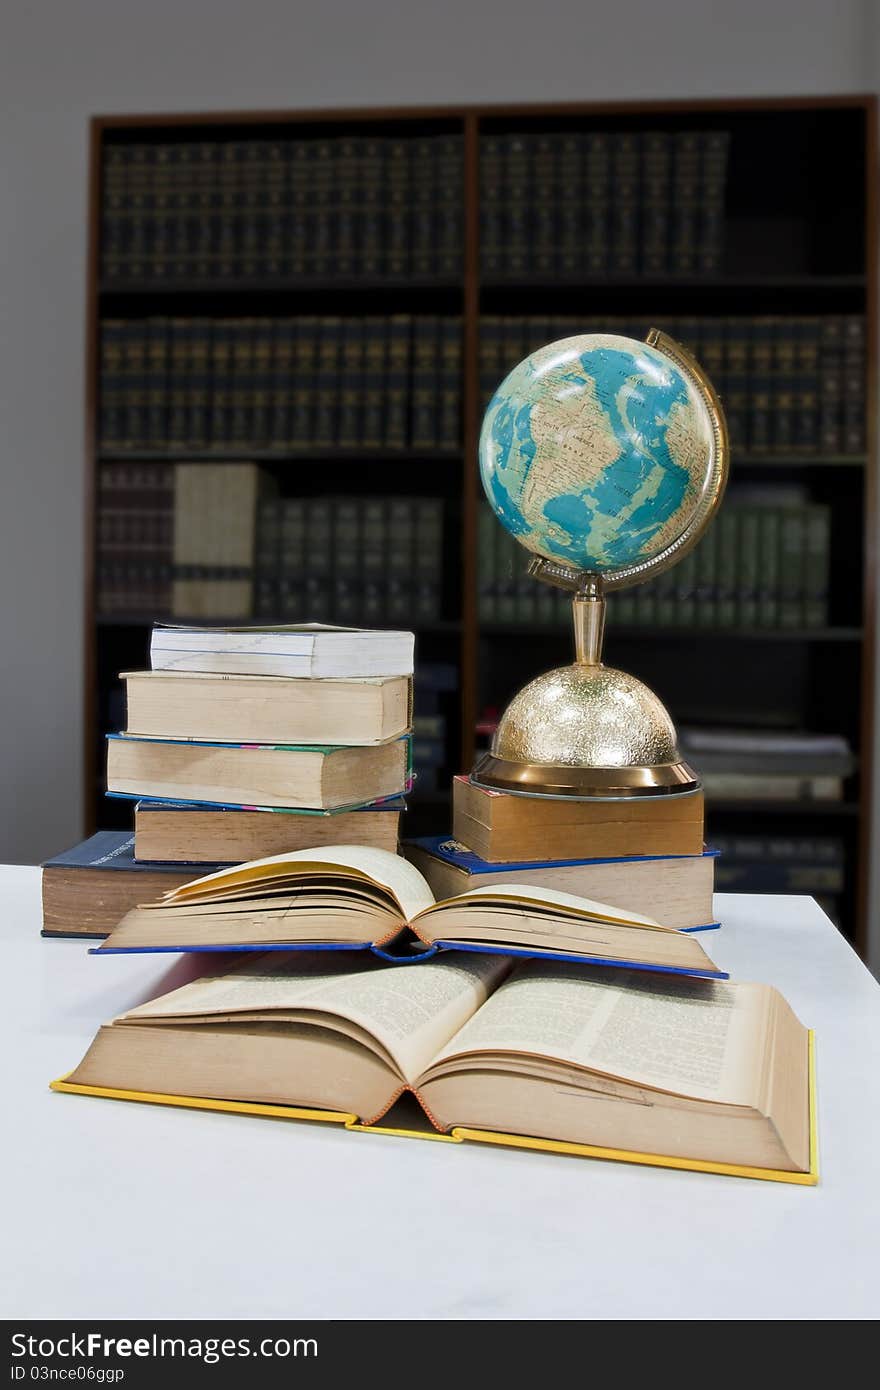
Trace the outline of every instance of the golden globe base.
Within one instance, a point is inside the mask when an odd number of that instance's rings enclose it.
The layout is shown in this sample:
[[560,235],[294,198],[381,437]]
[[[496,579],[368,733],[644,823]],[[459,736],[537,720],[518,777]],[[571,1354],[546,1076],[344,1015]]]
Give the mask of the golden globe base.
[[593,578],[572,599],[577,662],[542,674],[523,688],[511,701],[500,720],[489,752],[478,757],[470,778],[478,786],[523,795],[604,800],[685,794],[700,789],[699,776],[680,758],[675,727],[661,700],[645,685],[627,673],[603,665],[600,659],[604,625],[605,603],[600,584]]

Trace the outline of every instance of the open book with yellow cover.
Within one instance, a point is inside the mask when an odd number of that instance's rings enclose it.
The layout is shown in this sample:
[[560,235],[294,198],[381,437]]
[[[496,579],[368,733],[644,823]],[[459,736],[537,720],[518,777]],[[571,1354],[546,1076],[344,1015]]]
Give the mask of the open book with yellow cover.
[[382,849],[348,845],[281,854],[205,875],[129,912],[95,953],[277,949],[370,949],[384,958],[410,962],[449,948],[626,965],[646,969],[724,978],[694,934],[662,925],[648,917],[537,885],[498,884],[479,887],[437,903],[423,875],[407,860]]
[[373,959],[292,953],[260,955],[228,973],[197,980],[141,1005],[102,1027],[76,1071],[54,1088],[97,1095],[346,1123],[351,1128],[399,1128],[402,1097],[417,1102],[427,1132],[442,1136],[805,1182],[815,1181],[815,1137],[811,1124],[811,1038],[780,994],[770,986],[701,980],[473,954],[437,957],[416,970],[401,970]]

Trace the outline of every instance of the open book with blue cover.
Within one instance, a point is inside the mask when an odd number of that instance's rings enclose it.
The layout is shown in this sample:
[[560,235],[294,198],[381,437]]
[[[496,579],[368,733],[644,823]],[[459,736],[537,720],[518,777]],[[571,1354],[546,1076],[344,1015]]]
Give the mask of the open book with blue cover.
[[411,962],[447,949],[607,964],[706,977],[725,978],[693,934],[663,925],[652,918],[546,887],[507,882],[477,887],[437,903],[423,875],[407,860],[378,848],[348,845],[286,853],[210,873],[130,911],[95,953],[255,950],[370,950],[388,960]]

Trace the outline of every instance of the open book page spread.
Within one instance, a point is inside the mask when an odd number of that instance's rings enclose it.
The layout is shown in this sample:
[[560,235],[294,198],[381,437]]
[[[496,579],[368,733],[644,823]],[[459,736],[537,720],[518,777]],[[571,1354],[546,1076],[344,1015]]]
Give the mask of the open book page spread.
[[348,873],[368,879],[386,888],[398,904],[402,917],[402,924],[433,904],[434,898],[422,875],[408,860],[387,851],[367,846],[344,845],[312,850],[301,850],[269,857],[207,875],[193,881],[168,896],[165,902],[176,903],[201,892],[232,888],[244,882],[280,876],[314,874],[328,876],[333,870],[341,877]]
[[414,1081],[441,1048],[479,1007],[508,971],[508,963],[498,958],[469,955],[453,963],[433,961],[424,969],[403,971],[369,961],[360,962],[358,967],[326,965],[323,960],[304,963],[301,955],[262,957],[227,975],[202,979],[131,1010],[115,1022],[123,1024],[214,1017],[220,1020],[236,1014],[315,1013],[315,1022],[326,1023],[326,1016],[335,1014],[368,1030],[388,1051],[405,1080]]
[[[471,902],[508,902],[546,911],[555,909],[554,915],[563,916],[593,917],[600,921],[624,924],[632,924],[669,932],[676,929],[662,926],[651,918],[548,887],[537,888],[533,885],[505,883],[476,887],[445,901],[452,907]],[[437,903],[432,910],[439,912],[444,908],[444,903]]]
[[755,1105],[758,1101],[769,989],[763,986],[642,976],[638,972],[599,970],[534,963],[518,969],[441,1051],[437,1061],[472,1052],[519,1052],[548,1057],[647,1087],[696,1098],[740,1105]]

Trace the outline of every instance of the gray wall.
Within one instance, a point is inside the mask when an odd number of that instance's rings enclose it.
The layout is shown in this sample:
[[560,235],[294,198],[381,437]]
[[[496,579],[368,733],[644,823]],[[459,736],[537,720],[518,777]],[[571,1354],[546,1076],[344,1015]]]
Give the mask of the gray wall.
[[35,861],[76,840],[80,833],[82,693],[83,363],[87,124],[90,114],[272,107],[833,93],[874,89],[878,50],[873,0],[634,0],[622,5],[576,0],[452,0],[430,5],[414,0],[325,0],[318,4],[259,0],[4,0],[0,9],[0,202],[4,258],[0,279],[0,408],[3,488],[0,512],[0,716],[5,784],[0,801],[0,861]]

